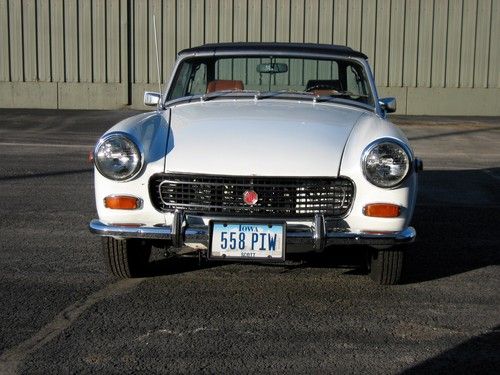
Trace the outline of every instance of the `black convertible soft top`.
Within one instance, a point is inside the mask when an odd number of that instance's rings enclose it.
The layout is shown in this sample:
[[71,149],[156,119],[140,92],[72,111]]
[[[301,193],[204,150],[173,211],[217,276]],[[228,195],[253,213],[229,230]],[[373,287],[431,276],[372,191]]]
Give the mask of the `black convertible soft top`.
[[185,49],[179,52],[179,55],[191,55],[199,53],[228,54],[234,53],[237,54],[244,53],[257,54],[261,53],[268,54],[274,52],[279,54],[294,53],[322,54],[331,55],[351,57],[357,57],[367,59],[366,55],[347,46],[325,44],[303,43],[262,42],[237,42],[235,43],[222,43],[206,44],[201,46]]

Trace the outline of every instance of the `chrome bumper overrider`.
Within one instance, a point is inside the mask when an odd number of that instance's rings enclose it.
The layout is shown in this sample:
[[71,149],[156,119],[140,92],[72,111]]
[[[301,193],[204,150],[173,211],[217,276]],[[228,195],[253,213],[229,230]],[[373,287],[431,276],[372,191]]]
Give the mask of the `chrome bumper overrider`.
[[[347,229],[338,229],[328,228],[322,215],[316,215],[310,225],[286,223],[286,252],[322,251],[326,247],[332,245],[360,244],[371,245],[388,245],[408,243],[412,242],[416,236],[415,228],[410,227],[398,232],[385,232],[381,233],[365,232],[352,232]],[[162,240],[169,240],[173,247],[179,248],[193,244],[201,245],[208,248],[209,244],[210,231],[209,226],[204,224],[202,220],[190,220],[185,217],[182,212],[176,212],[172,225],[167,226],[163,225],[151,226],[109,225],[95,219],[90,222],[89,227],[90,231],[101,236],[108,236],[122,239],[129,238],[136,238]],[[262,218],[258,219],[246,218],[245,222],[262,222]],[[232,221],[236,218],[215,218],[219,221]],[[270,220],[276,222],[280,220]]]

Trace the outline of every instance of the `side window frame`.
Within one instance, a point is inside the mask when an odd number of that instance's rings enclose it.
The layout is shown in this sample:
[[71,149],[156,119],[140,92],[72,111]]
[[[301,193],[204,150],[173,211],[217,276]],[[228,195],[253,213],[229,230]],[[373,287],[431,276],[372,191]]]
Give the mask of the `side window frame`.
[[205,91],[209,81],[208,80],[208,67],[206,62],[202,61],[197,61],[199,62],[192,62],[188,80],[184,94],[186,97],[186,95],[190,95],[201,94],[199,93],[193,93],[193,86],[196,81],[197,75],[197,73],[201,70],[199,69],[204,69],[205,73],[205,78],[204,82],[200,82],[202,83],[204,87],[204,91]]
[[185,95],[187,91],[187,87],[189,79],[185,79],[179,87],[180,80],[182,75],[187,75],[188,78],[190,76],[186,73],[188,72],[184,73],[184,69],[190,69],[191,64],[187,61],[185,61],[180,64],[178,69],[172,82],[173,85],[170,89],[167,97],[167,101],[170,100],[179,98]]

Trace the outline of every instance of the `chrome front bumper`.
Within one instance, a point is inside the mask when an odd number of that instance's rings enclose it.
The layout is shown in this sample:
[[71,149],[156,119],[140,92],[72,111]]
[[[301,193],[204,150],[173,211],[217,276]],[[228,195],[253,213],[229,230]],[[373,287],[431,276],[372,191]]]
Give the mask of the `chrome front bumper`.
[[[385,232],[381,233],[365,232],[352,232],[347,229],[329,228],[322,215],[316,215],[310,225],[286,223],[286,253],[296,253],[312,251],[321,251],[326,247],[333,245],[393,245],[413,242],[416,236],[415,228],[410,227],[398,232]],[[170,241],[172,246],[176,248],[188,247],[209,248],[210,226],[204,224],[202,220],[190,220],[181,212],[175,212],[172,225],[167,226],[163,225],[153,226],[109,225],[95,219],[90,222],[89,227],[90,231],[101,236],[107,236],[121,239],[132,238],[138,238]],[[258,219],[246,218],[245,222],[263,222],[262,218]],[[218,221],[234,221],[236,218],[213,218]],[[272,220],[269,222],[279,222],[279,220]]]

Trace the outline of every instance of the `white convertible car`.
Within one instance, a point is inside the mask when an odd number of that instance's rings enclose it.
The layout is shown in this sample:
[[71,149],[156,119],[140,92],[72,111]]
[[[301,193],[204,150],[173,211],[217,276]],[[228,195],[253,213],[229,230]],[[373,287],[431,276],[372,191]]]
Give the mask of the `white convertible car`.
[[395,111],[395,98],[379,99],[373,77],[365,55],[344,46],[278,43],[226,43],[205,45],[180,51],[172,76],[164,94],[148,92],[144,95],[145,104],[157,106],[157,110],[129,118],[115,125],[100,138],[94,150],[96,204],[99,218],[90,222],[91,231],[103,237],[105,259],[112,273],[119,277],[133,277],[143,274],[151,253],[151,246],[164,248],[169,254],[195,254],[208,260],[283,262],[293,254],[333,251],[340,246],[362,244],[367,257],[370,276],[380,284],[392,284],[400,281],[404,248],[395,246],[413,241],[417,233],[410,225],[415,204],[418,172],[421,168],[402,132],[386,119],[386,113]]

